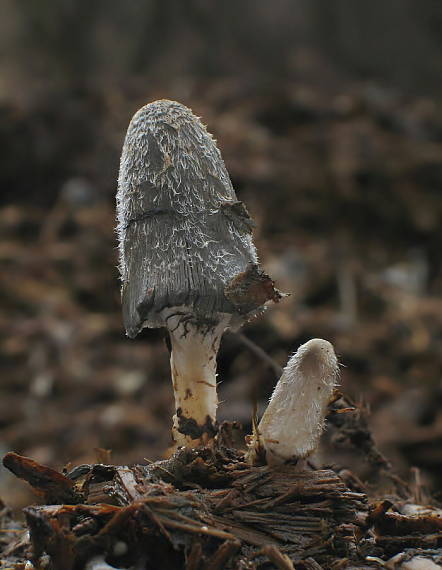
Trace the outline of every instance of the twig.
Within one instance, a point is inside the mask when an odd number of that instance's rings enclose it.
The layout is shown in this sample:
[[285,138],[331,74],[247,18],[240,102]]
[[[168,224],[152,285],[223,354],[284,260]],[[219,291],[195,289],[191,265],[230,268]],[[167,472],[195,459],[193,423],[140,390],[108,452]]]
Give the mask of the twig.
[[202,558],[202,547],[201,542],[195,541],[192,545],[191,549],[186,561],[186,570],[196,570],[200,567],[200,563]]
[[28,531],[21,529],[0,529],[0,533],[24,533]]
[[146,513],[152,521],[153,522],[158,526],[160,530],[170,543],[172,543],[172,540],[170,534],[165,527],[160,519],[152,510],[147,504],[148,503],[144,503],[143,508]]
[[323,567],[316,562],[313,558],[309,557],[304,562],[304,564],[307,570],[323,570]]
[[236,489],[230,489],[221,500],[217,503],[215,511],[218,512],[222,512],[229,508],[229,507],[232,503],[232,500],[238,497],[239,493],[240,492]]
[[267,496],[266,498],[262,498],[247,502],[242,504],[227,507],[221,511],[224,514],[231,511],[235,511],[249,506],[266,503],[268,500]]
[[286,555],[281,552],[276,546],[272,545],[267,545],[262,548],[262,553],[272,562],[276,565],[279,570],[296,570],[290,558]]
[[260,347],[250,339],[242,333],[238,332],[231,332],[231,334],[235,335],[249,350],[257,356],[271,368],[275,374],[276,378],[280,377],[284,369],[269,355]]
[[241,542],[236,539],[232,541],[227,540],[219,546],[215,554],[211,557],[206,566],[207,570],[220,570],[224,568],[227,561],[233,556],[234,556],[241,546]]
[[175,528],[186,532],[205,535],[210,536],[221,538],[227,540],[235,540],[235,536],[233,534],[215,529],[204,525],[192,525],[178,522],[168,518],[161,516],[161,522],[166,526],[171,528]]

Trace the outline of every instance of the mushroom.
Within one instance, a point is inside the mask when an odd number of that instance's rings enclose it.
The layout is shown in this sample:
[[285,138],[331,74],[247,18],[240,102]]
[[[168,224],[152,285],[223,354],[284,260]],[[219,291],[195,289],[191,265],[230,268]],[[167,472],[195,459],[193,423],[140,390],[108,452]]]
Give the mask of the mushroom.
[[225,166],[214,140],[191,110],[176,101],[159,100],[142,107],[133,117],[129,125],[122,151],[117,194],[117,209],[123,315],[127,335],[132,339],[145,327],[166,327],[170,335],[171,355],[170,361],[176,409],[173,424],[174,439],[180,445],[192,446],[210,441],[216,432],[217,391],[216,386],[216,358],[222,334],[227,327],[237,328],[257,312],[269,300],[279,301],[281,295],[274,287],[273,281],[260,269],[251,234],[254,225],[243,203],[238,201]]
[[268,465],[280,464],[289,460],[305,458],[317,448],[324,426],[327,407],[333,397],[339,374],[338,363],[332,344],[323,339],[312,339],[299,347],[297,351],[289,360],[275,388],[268,405],[257,428],[249,439],[248,460],[252,463],[257,463],[263,456]]

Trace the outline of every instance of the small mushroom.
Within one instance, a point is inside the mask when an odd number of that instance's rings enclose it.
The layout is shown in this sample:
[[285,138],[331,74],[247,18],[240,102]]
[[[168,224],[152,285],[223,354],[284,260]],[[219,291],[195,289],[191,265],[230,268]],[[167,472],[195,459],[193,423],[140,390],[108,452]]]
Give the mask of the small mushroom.
[[289,360],[276,386],[260,422],[249,442],[248,460],[253,463],[264,457],[266,462],[270,465],[283,463],[289,460],[305,458],[317,448],[324,426],[327,407],[332,399],[339,375],[338,363],[332,344],[323,339],[312,339],[299,347],[297,351]]
[[222,334],[227,327],[237,328],[269,300],[279,301],[281,294],[274,288],[272,279],[260,270],[251,234],[254,225],[243,203],[238,201],[220,153],[213,139],[200,121],[188,108],[174,101],[160,100],[142,107],[133,117],[128,128],[121,156],[117,200],[117,208],[123,314],[127,335],[132,339],[145,327],[167,327],[171,343],[171,369],[176,408],[173,432],[178,445],[191,446],[209,441],[216,432],[217,393],[216,388],[216,358]]

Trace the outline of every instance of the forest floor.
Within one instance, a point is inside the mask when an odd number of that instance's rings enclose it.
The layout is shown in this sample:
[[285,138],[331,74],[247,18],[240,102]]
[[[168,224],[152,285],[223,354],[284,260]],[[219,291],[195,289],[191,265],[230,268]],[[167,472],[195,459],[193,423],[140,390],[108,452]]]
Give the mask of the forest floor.
[[[435,506],[442,490],[442,389],[440,373],[441,335],[440,187],[442,183],[442,109],[434,100],[405,97],[374,85],[350,83],[333,90],[310,83],[283,84],[257,97],[253,85],[225,80],[192,84],[173,94],[199,114],[217,139],[238,194],[258,224],[255,239],[263,267],[290,296],[244,328],[244,333],[281,367],[300,344],[317,336],[333,342],[342,366],[342,389],[368,421],[377,445],[408,489],[400,501]],[[132,113],[143,103],[165,94],[166,89],[146,94],[138,84],[125,93],[79,92],[65,101],[58,95],[0,108],[1,169],[4,189],[0,206],[0,306],[0,355],[3,374],[0,387],[0,450],[3,456],[11,450],[62,472],[84,464],[140,465],[166,457],[169,448],[172,396],[167,352],[163,332],[146,330],[133,342],[124,337],[120,312],[113,199],[123,134]],[[240,335],[227,333],[219,355],[220,420],[239,421],[249,433],[254,400],[261,411],[277,378],[272,367],[259,359]],[[339,473],[348,470],[364,487],[355,491],[344,478],[350,492],[366,494],[370,501],[397,495],[396,483],[367,460],[366,450],[353,442],[344,429],[331,423],[313,462]],[[4,468],[0,472],[0,497],[13,511],[13,522],[7,506],[1,511],[0,552],[10,548],[12,531],[21,529],[20,509],[36,502],[33,494]],[[404,508],[394,499],[395,514]]]

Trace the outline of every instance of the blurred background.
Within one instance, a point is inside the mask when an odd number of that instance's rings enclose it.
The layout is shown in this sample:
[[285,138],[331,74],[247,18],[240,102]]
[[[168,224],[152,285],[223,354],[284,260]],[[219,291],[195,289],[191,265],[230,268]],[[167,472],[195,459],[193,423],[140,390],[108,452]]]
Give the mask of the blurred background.
[[[441,273],[442,97],[442,5],[439,0],[371,0],[242,0],[143,0],[120,2],[113,0],[3,0],[0,27],[0,363],[0,454],[13,450],[55,467],[96,461],[97,448],[111,449],[114,463],[138,462],[163,457],[169,445],[173,403],[167,351],[163,332],[146,330],[132,341],[124,336],[120,310],[114,218],[114,199],[121,147],[129,120],[138,107],[157,98],[176,99],[191,107],[216,137],[238,195],[257,222],[255,239],[263,266],[290,296],[244,328],[245,334],[282,366],[298,345],[315,336],[333,341],[342,363],[342,389],[369,413],[369,423],[379,446],[403,478],[409,479],[411,466],[419,467],[421,480],[437,493],[442,491]],[[263,407],[275,383],[275,373],[232,333],[224,336],[219,359],[220,419],[240,420],[248,429],[255,395]],[[365,480],[374,475],[362,452],[326,444],[323,459],[352,469]],[[0,496],[16,508],[30,500],[26,488],[1,469]]]

